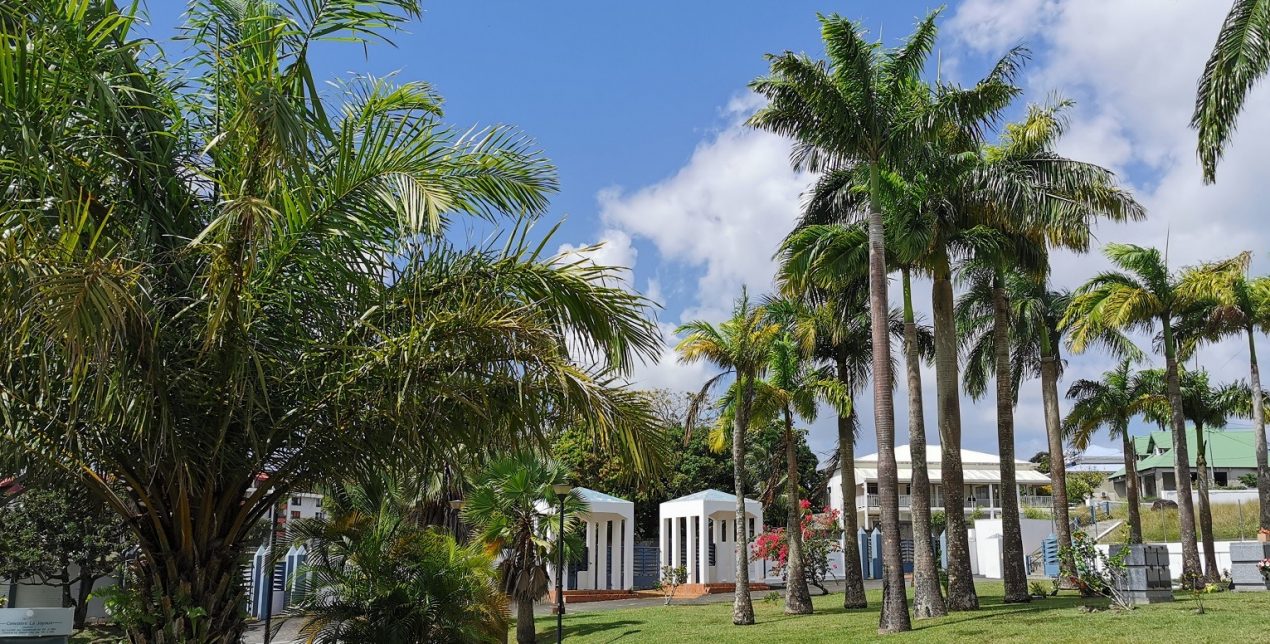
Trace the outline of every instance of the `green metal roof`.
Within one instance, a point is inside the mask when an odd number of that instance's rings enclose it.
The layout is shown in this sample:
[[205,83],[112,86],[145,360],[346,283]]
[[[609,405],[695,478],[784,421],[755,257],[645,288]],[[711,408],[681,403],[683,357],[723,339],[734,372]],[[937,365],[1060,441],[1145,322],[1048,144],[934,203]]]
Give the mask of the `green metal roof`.
[[[1250,431],[1228,431],[1206,428],[1205,433],[1208,466],[1214,468],[1256,468],[1254,433]],[[1152,432],[1149,437],[1134,436],[1135,450],[1141,438],[1147,438],[1157,446],[1166,449],[1164,453],[1148,456],[1138,461],[1136,470],[1140,473],[1157,468],[1173,469],[1174,459],[1172,451],[1172,440],[1170,432]],[[1190,467],[1196,467],[1196,435],[1194,427],[1187,427],[1186,434]],[[1125,475],[1122,467],[1110,476],[1117,477]]]

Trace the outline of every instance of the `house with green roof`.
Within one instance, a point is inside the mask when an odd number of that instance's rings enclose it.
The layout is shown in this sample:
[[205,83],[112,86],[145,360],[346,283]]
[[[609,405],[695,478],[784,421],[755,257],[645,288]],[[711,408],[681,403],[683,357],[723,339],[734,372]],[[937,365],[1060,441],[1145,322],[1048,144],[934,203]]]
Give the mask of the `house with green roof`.
[[[1237,485],[1240,475],[1256,472],[1255,437],[1253,431],[1204,428],[1210,483],[1215,486]],[[1133,436],[1133,444],[1137,459],[1136,469],[1139,477],[1141,494],[1148,498],[1157,498],[1176,490],[1172,436],[1169,431],[1156,431],[1145,435]],[[1196,482],[1196,433],[1194,427],[1187,427],[1186,436],[1192,482]],[[1125,470],[1121,468],[1108,477],[1119,495],[1125,495]]]

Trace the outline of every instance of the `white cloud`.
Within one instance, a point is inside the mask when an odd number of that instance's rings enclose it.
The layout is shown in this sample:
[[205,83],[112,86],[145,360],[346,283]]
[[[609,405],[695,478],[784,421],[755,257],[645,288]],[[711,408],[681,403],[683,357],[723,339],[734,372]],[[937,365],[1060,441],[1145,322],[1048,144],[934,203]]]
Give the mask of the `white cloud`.
[[605,229],[596,243],[583,245],[562,244],[557,251],[562,255],[571,255],[577,258],[589,260],[598,266],[605,266],[619,268],[617,272],[621,279],[630,283],[639,252],[633,245],[630,235],[620,230]]

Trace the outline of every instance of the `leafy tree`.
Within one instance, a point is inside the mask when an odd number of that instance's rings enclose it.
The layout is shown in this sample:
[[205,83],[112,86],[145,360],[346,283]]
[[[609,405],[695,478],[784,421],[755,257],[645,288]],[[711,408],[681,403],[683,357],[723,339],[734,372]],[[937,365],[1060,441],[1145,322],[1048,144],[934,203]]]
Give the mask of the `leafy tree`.
[[1144,402],[1140,382],[1130,369],[1131,361],[1125,358],[1114,370],[1105,372],[1100,380],[1079,379],[1070,386],[1066,396],[1075,403],[1064,421],[1065,434],[1077,449],[1085,449],[1096,431],[1104,426],[1112,437],[1121,440],[1127,492],[1129,533],[1129,544],[1143,543],[1140,509],[1140,496],[1137,472],[1137,458],[1129,428],[1130,420],[1140,413]]
[[[1270,277],[1249,278],[1247,273],[1252,253],[1245,252],[1229,259],[1202,265],[1183,274],[1180,287],[1184,292],[1200,301],[1193,318],[1197,327],[1191,333],[1194,343],[1211,342],[1235,335],[1244,335],[1248,343],[1252,414],[1257,470],[1255,487],[1259,490],[1259,520],[1261,529],[1270,529],[1270,466],[1268,462],[1263,395],[1255,343],[1255,332],[1270,333]],[[1181,354],[1189,354],[1192,348],[1184,343]]]
[[[502,591],[517,604],[516,636],[519,644],[532,644],[537,641],[533,615],[533,603],[546,596],[550,588],[548,565],[558,557],[559,503],[551,486],[567,482],[567,471],[559,465],[548,465],[529,454],[494,461],[477,480],[465,501],[462,517],[474,528],[476,540],[499,557],[498,569]],[[582,550],[576,515],[587,511],[586,503],[574,492],[565,497],[564,506],[566,559],[571,560]]]
[[1100,472],[1071,472],[1069,476],[1068,486],[1070,498],[1076,503],[1080,503],[1091,497],[1098,488],[1102,485],[1106,478],[1105,474]]
[[[545,257],[527,231],[557,187],[555,169],[521,133],[507,127],[455,131],[445,124],[440,99],[427,84],[359,78],[319,93],[308,58],[328,41],[382,42],[421,11],[414,0],[302,2],[196,2],[182,32],[192,56],[173,67],[154,42],[136,37],[133,16],[109,3],[85,3],[75,12],[60,0],[0,4],[0,63],[8,90],[0,93],[0,144],[7,187],[0,199],[0,329],[0,395],[6,400],[0,442],[74,475],[124,518],[144,558],[136,590],[149,621],[130,633],[135,642],[236,642],[243,630],[240,560],[250,527],[292,489],[405,462],[432,469],[510,447],[545,447],[546,429],[563,418],[583,417],[599,442],[642,472],[656,473],[659,456],[641,443],[653,428],[650,413],[618,380],[638,356],[654,356],[661,342],[644,299],[609,285],[613,270],[567,257]],[[467,249],[446,241],[449,223],[472,218],[515,225],[507,243]]]
[[1167,393],[1169,426],[1172,433],[1179,508],[1179,527],[1182,545],[1182,580],[1192,580],[1200,576],[1200,563],[1196,540],[1195,515],[1191,494],[1190,468],[1179,378],[1178,349],[1174,329],[1195,302],[1179,289],[1179,277],[1170,273],[1161,253],[1157,249],[1113,243],[1105,245],[1104,252],[1115,269],[1096,276],[1077,289],[1059,327],[1067,329],[1068,346],[1075,352],[1081,352],[1106,331],[1146,330],[1158,324],[1160,328],[1160,345],[1165,358],[1165,389]]
[[353,641],[392,644],[422,644],[426,642],[504,642],[507,634],[507,600],[499,588],[494,557],[477,545],[461,545],[449,534],[420,524],[414,492],[390,475],[365,483],[344,483],[330,487],[324,501],[325,517],[295,522],[293,537],[306,542],[309,555],[301,571],[304,592],[294,611],[304,622],[299,634],[307,641],[322,644]]
[[1270,70],[1270,0],[1235,0],[1223,24],[1198,84],[1196,102],[1190,126],[1198,130],[1198,152],[1203,168],[1205,182],[1215,182],[1216,165],[1236,128],[1236,120],[1250,91]]
[[735,592],[732,621],[736,625],[754,624],[754,613],[749,588],[749,566],[748,537],[745,533],[745,448],[758,383],[768,366],[771,345],[780,332],[780,326],[769,321],[765,308],[751,303],[745,291],[735,304],[731,318],[717,326],[699,320],[680,326],[676,332],[684,336],[676,347],[681,361],[689,363],[704,360],[723,370],[706,382],[693,400],[686,423],[689,432],[693,428],[712,388],[726,377],[733,377],[731,392],[732,455],[734,490],[736,499],[735,530]]
[[1028,461],[1036,464],[1036,470],[1044,474],[1050,474],[1050,455],[1049,451],[1041,451],[1033,455]]
[[111,574],[118,568],[122,554],[129,547],[126,528],[117,515],[99,499],[95,498],[81,486],[51,476],[26,482],[29,486],[16,497],[0,503],[0,577],[60,587],[62,607],[74,608],[74,625],[77,630],[84,628],[90,594],[96,581]]

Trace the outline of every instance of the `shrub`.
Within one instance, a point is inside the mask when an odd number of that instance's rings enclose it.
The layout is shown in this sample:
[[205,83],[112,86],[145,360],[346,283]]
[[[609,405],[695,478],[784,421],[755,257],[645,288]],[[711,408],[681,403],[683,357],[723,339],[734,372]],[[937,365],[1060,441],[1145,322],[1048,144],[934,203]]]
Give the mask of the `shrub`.
[[1133,598],[1127,593],[1127,566],[1125,560],[1130,552],[1127,547],[1120,549],[1115,555],[1109,556],[1095,547],[1095,541],[1081,530],[1073,534],[1073,545],[1069,548],[1060,548],[1060,558],[1072,557],[1076,566],[1076,575],[1069,580],[1087,597],[1100,596],[1110,599],[1115,606],[1129,611],[1134,608]]
[[[838,539],[841,534],[840,512],[830,507],[825,507],[820,514],[812,514],[809,501],[803,500],[801,504],[803,511],[801,522],[805,572],[808,584],[817,588],[824,594],[829,594],[823,583],[831,573],[830,555],[841,548]],[[752,547],[752,556],[774,562],[774,570],[785,579],[788,560],[788,542],[784,528],[778,528],[759,534]]]
[[1246,488],[1253,489],[1257,487],[1257,474],[1249,472],[1242,475],[1238,478],[1239,482]]
[[687,570],[685,566],[678,566],[664,565],[661,569],[661,577],[656,584],[656,589],[662,592],[664,599],[664,605],[670,605],[676,590],[679,586],[685,583],[687,579]]

